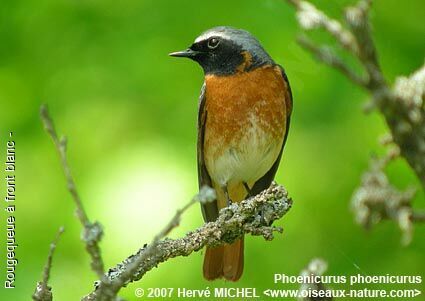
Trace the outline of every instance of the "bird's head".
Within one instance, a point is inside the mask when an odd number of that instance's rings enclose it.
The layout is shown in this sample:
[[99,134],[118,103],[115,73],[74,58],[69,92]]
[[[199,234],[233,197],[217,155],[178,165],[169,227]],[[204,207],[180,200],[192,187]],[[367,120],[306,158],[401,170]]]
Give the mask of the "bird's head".
[[202,67],[205,74],[224,75],[230,75],[239,72],[248,71],[264,65],[273,64],[273,61],[255,37],[254,37],[247,31],[225,26],[219,26],[206,31],[196,38],[193,44],[187,50],[170,53],[170,56],[179,57],[187,57],[199,63]]

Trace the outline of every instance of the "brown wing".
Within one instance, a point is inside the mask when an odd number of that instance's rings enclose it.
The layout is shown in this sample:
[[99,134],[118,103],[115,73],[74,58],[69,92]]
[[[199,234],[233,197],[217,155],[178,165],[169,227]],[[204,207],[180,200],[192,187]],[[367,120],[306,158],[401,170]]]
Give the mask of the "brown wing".
[[[198,179],[199,188],[205,185],[212,187],[212,183],[205,164],[203,148],[204,148],[204,140],[205,126],[207,117],[207,113],[205,103],[206,100],[205,93],[206,86],[204,82],[201,90],[201,94],[199,99],[198,114],[198,128],[197,151]],[[201,204],[201,207],[204,220],[207,222],[216,220],[218,216],[218,211],[217,200],[207,204]]]
[[292,94],[289,82],[285,72],[283,68],[279,65],[277,66],[281,69],[281,73],[287,89],[286,93],[285,102],[287,115],[286,118],[286,130],[284,138],[280,152],[276,160],[270,169],[265,175],[255,182],[253,186],[250,190],[250,196],[255,195],[268,188],[273,180],[278,168],[287,138],[289,130],[290,124],[290,119],[292,111],[293,102],[292,98]]

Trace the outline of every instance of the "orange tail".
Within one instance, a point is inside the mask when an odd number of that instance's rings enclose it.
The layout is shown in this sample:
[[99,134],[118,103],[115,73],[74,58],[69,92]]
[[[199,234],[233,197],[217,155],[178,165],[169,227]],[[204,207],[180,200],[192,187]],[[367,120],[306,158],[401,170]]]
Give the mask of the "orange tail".
[[207,248],[204,259],[203,272],[204,278],[208,280],[212,280],[224,277],[226,280],[233,281],[238,281],[242,275],[244,263],[244,242],[243,238],[238,240],[231,244],[227,244],[223,246],[215,248]]
[[226,280],[233,281],[238,281],[242,275],[243,271],[244,263],[244,239],[242,238],[229,245],[224,245],[223,268],[223,275]]
[[[213,280],[224,277],[226,280],[233,281],[238,281],[242,275],[244,264],[244,239],[242,238],[234,242],[234,243],[215,248],[206,248],[203,267],[203,274],[205,279],[209,280]],[[241,182],[227,187],[228,189],[228,197],[226,197],[221,187],[213,182],[213,186],[217,193],[217,198],[218,210],[227,206],[227,198],[229,197],[234,202],[239,202],[245,199],[247,193],[244,184]]]
[[219,278],[221,278],[223,274],[223,262],[224,248],[225,247],[221,246],[216,248],[211,248],[207,247],[206,250],[205,257],[204,255],[203,272],[204,278],[207,280],[213,280]]

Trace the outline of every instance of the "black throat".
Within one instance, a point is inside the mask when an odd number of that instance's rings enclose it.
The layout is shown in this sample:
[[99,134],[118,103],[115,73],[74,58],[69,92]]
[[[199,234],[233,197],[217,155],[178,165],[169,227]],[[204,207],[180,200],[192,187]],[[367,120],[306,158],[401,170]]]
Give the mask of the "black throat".
[[272,63],[269,59],[252,54],[242,48],[243,47],[229,41],[224,41],[221,43],[226,44],[218,50],[212,52],[206,51],[196,44],[192,45],[191,49],[198,52],[198,54],[191,58],[200,64],[206,75],[212,75],[223,76],[235,74],[239,72],[250,71],[264,65]]

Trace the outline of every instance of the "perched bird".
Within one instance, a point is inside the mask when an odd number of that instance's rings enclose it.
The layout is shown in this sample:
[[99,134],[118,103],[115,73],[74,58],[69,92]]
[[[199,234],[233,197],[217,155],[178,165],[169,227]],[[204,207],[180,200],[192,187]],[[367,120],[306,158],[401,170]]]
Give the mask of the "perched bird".
[[[257,40],[247,31],[225,26],[220,26],[208,30],[201,34],[187,50],[170,53],[171,56],[189,58],[200,64],[204,71],[205,79],[201,92],[198,110],[198,131],[197,150],[199,186],[207,185],[214,188],[217,194],[217,201],[202,206],[202,211],[205,221],[214,221],[218,216],[219,210],[233,202],[239,202],[268,188],[273,180],[279,164],[288,133],[292,106],[292,95],[288,80],[283,68],[274,62]],[[229,244],[215,248],[206,248],[202,273],[208,281],[223,277],[231,281],[237,281],[242,275],[244,263],[244,242],[243,238]]]

